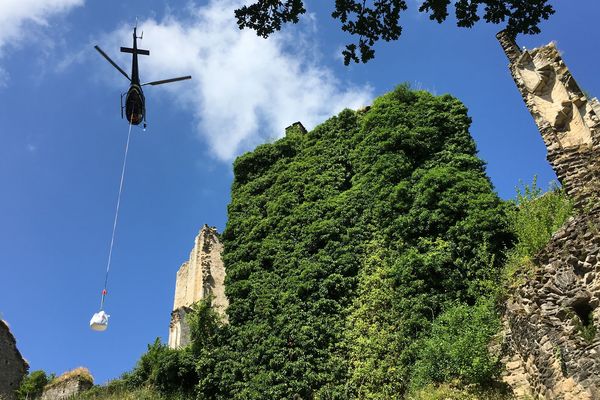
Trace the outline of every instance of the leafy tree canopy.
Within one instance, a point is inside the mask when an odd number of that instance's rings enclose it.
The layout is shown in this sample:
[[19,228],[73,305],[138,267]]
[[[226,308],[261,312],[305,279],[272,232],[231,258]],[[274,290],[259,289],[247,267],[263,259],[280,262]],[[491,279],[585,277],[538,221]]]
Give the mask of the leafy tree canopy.
[[[401,36],[402,28],[399,23],[400,14],[408,9],[407,0],[336,0],[332,17],[340,21],[342,30],[358,38],[355,43],[348,44],[343,52],[344,62],[347,66],[352,61],[365,63],[374,57],[374,44],[381,39],[387,41],[396,40]],[[519,33],[530,34],[540,33],[539,25],[541,21],[549,18],[555,11],[548,0],[457,0],[453,7],[458,26],[470,28],[481,19],[489,23],[499,24],[506,21],[506,29],[514,35]],[[235,13],[239,27],[254,29],[258,35],[266,38],[275,31],[280,30],[284,23],[298,23],[300,15],[306,12],[303,0],[256,0],[255,2],[237,9]],[[423,0],[418,10],[427,14],[431,20],[441,23],[449,16],[450,0]]]

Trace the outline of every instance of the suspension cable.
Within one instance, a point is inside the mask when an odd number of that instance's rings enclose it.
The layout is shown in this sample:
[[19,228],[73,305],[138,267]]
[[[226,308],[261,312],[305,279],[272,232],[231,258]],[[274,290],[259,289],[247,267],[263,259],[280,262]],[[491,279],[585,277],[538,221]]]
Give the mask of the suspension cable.
[[104,301],[107,293],[107,287],[108,279],[112,257],[116,228],[117,224],[121,198],[122,193],[127,160],[129,146],[130,142],[130,138],[132,129],[132,121],[130,121],[124,157],[121,174],[118,194],[115,215],[113,224],[112,233],[109,250],[108,257],[106,273],[105,278],[104,287],[102,291],[100,310],[103,310]]

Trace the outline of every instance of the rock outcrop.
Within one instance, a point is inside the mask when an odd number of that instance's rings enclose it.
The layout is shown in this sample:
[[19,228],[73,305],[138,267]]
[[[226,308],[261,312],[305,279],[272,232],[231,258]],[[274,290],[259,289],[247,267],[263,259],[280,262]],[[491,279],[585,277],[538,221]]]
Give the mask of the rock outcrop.
[[500,32],[498,38],[510,61],[511,73],[540,131],[548,150],[547,157],[565,190],[575,202],[577,215],[566,223],[552,238],[550,242],[535,258],[536,269],[532,277],[518,288],[508,303],[505,318],[507,354],[506,361],[507,373],[505,380],[520,397],[530,396],[551,399],[600,399],[600,335],[596,331],[600,324],[600,210],[598,200],[600,193],[600,122],[599,118],[600,104],[597,99],[588,99],[578,86],[553,43],[530,51],[520,50],[513,38],[505,32]]
[[226,322],[227,317],[226,312],[228,301],[225,295],[225,270],[221,256],[223,248],[215,228],[204,225],[196,238],[189,260],[182,264],[177,273],[174,304],[171,318],[168,343],[170,348],[178,348],[189,344],[189,328],[185,320],[185,315],[193,304],[212,295],[212,305]]
[[0,320],[0,399],[7,400],[15,400],[16,396],[15,392],[18,388],[22,379],[27,373],[29,367],[27,363],[23,358],[16,345],[16,341],[6,321]]
[[93,386],[93,378],[88,369],[81,367],[67,372],[56,378],[45,387],[40,400],[59,400],[71,398],[76,395],[89,389]]

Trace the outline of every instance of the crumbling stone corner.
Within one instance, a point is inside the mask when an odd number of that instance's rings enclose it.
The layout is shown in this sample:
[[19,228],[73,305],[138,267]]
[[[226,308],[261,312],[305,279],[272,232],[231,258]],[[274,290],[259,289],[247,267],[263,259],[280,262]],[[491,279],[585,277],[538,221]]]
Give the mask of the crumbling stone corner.
[[189,260],[182,264],[177,273],[174,304],[170,324],[168,345],[172,348],[179,348],[189,344],[190,338],[189,329],[185,317],[193,304],[212,295],[212,306],[225,322],[227,321],[226,311],[229,303],[225,293],[225,278],[226,274],[222,258],[223,245],[215,228],[204,225],[196,238]]

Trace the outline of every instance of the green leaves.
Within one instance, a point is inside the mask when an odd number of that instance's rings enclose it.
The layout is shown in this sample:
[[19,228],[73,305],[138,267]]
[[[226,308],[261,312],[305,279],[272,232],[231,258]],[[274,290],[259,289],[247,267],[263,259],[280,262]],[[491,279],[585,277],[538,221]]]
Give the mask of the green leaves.
[[42,394],[44,387],[54,378],[54,374],[47,375],[44,370],[37,370],[30,373],[24,377],[17,391],[17,397],[19,400],[32,399],[39,398]]
[[405,85],[377,99],[366,113],[346,110],[307,133],[296,132],[237,158],[228,220],[223,236],[229,325],[223,325],[207,299],[194,306],[187,319],[193,344],[184,350],[170,350],[156,341],[126,380],[138,386],[149,383],[163,393],[189,393],[192,386],[198,399],[379,399],[402,398],[411,387],[458,380],[468,384],[484,384],[497,375],[496,360],[487,354],[487,343],[498,328],[498,319],[491,301],[501,276],[504,252],[515,240],[507,222],[507,206],[494,194],[468,130],[470,122],[465,106],[449,95],[437,97],[422,91],[412,91]]
[[533,270],[532,258],[549,242],[552,236],[565,222],[573,214],[573,204],[562,189],[556,186],[551,187],[550,191],[544,193],[537,185],[537,179],[535,176],[531,185],[522,185],[517,188],[517,195],[508,214],[511,228],[517,238],[516,245],[507,252],[507,263],[505,271],[506,286],[519,285]]
[[517,188],[517,195],[514,202],[517,207],[509,215],[511,224],[518,239],[519,251],[532,257],[547,244],[553,233],[557,231],[572,214],[573,208],[572,202],[568,199],[562,189],[554,185],[549,192],[545,193],[537,186],[537,180],[534,176],[532,184]]
[[[400,15],[409,8],[406,0],[374,0],[370,1],[350,0],[335,0],[334,10],[330,16],[340,21],[342,30],[357,38],[355,43],[348,44],[342,52],[346,66],[351,62],[365,63],[374,58],[375,54],[373,47],[380,40],[390,41],[399,39],[403,28],[399,25]],[[454,4],[457,26],[470,28],[482,18],[489,23],[499,24],[506,21],[506,29],[512,34],[534,34],[540,32],[539,24],[550,17],[555,11],[549,0],[459,0]],[[303,0],[256,0],[252,4],[243,6],[234,12],[240,29],[247,28],[255,30],[258,35],[266,38],[274,32],[280,30],[285,23],[298,23],[300,15],[306,12]],[[418,11],[429,15],[429,19],[441,23],[445,21],[449,15],[450,0],[423,0]]]
[[462,304],[452,305],[437,318],[432,325],[430,334],[419,342],[417,358],[413,371],[412,386],[419,389],[429,383],[441,383],[457,381],[464,385],[475,384],[482,386],[490,384],[500,374],[499,360],[488,352],[488,346],[493,336],[497,334],[500,328],[500,320],[492,301],[485,300],[472,307]]
[[187,394],[191,393],[198,380],[195,365],[195,361],[188,350],[174,350],[161,343],[158,337],[153,344],[148,346],[148,350],[140,359],[131,373],[125,375],[123,379],[128,387],[133,388],[138,388],[147,385],[152,387],[162,394]]
[[[263,145],[236,160],[228,224],[224,233],[224,261],[228,272],[226,290],[230,301],[228,333],[220,332],[202,356],[202,379],[220,383],[218,390],[207,385],[197,387],[205,398],[314,398],[394,398],[407,390],[420,339],[427,336],[432,323],[447,305],[459,301],[474,305],[499,274],[503,249],[512,239],[505,220],[504,205],[493,192],[468,131],[470,120],[463,104],[448,95],[437,97],[402,86],[376,100],[368,112],[344,111],[308,133],[289,135],[274,143]],[[198,339],[200,349],[207,346],[202,339]]]

